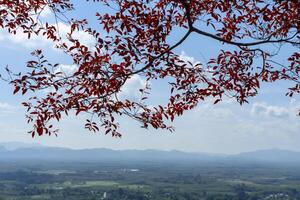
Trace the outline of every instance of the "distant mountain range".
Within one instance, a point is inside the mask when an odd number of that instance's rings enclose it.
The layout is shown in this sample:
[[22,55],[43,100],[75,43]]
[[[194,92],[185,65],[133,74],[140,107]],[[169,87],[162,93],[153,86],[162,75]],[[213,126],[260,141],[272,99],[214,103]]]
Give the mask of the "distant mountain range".
[[287,163],[300,163],[300,152],[286,150],[278,149],[267,149],[265,150],[260,150],[249,152],[241,153],[235,156],[232,156],[232,158],[236,158],[240,160],[251,161],[261,161],[268,162]]
[[255,151],[233,155],[214,154],[204,153],[190,153],[178,151],[143,150],[114,150],[101,148],[99,149],[88,149],[76,150],[65,148],[49,147],[38,145],[32,145],[20,143],[0,143],[0,161],[40,160],[51,161],[62,161],[66,162],[70,161],[83,162],[94,162],[117,161],[144,161],[161,162],[165,161],[206,162],[228,162],[232,163],[239,162],[237,163],[246,162],[262,162],[283,163],[281,164],[289,163],[300,164],[300,152],[276,149],[262,150]]

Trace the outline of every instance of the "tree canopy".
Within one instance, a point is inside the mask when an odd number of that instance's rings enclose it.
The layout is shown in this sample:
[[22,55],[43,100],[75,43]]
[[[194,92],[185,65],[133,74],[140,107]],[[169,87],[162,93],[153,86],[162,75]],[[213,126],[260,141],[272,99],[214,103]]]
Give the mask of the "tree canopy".
[[[195,107],[202,101],[213,99],[215,104],[221,101],[226,96],[233,98],[240,104],[246,103],[249,98],[257,95],[262,83],[283,80],[292,84],[287,90],[286,95],[291,97],[300,91],[300,5],[300,1],[240,0],[131,0],[102,0],[86,1],[87,5],[100,4],[104,9],[94,14],[98,24],[97,29],[89,25],[89,19],[68,19],[68,11],[77,8],[68,0],[0,0],[0,27],[14,34],[20,29],[30,37],[34,35],[42,35],[50,40],[63,52],[70,57],[77,68],[73,74],[66,74],[58,70],[60,64],[53,64],[45,58],[40,48],[32,53],[35,58],[27,63],[28,73],[16,74],[9,70],[11,84],[14,86],[14,93],[31,93],[32,97],[22,104],[27,108],[28,122],[33,124],[31,135],[58,134],[52,122],[75,111],[76,115],[87,112],[91,117],[85,122],[85,128],[97,132],[101,126],[107,134],[118,137],[122,135],[118,130],[118,116],[126,116],[139,121],[144,128],[167,129],[172,131],[173,127],[169,125],[174,118]],[[125,83],[136,75],[143,77],[150,84],[154,80],[163,79],[169,82],[169,93],[168,102],[163,105],[149,105],[147,98],[153,94],[149,84],[139,90],[141,99],[135,100],[119,97]],[[206,63],[192,63],[183,59],[176,53],[176,49],[192,36],[197,36],[198,41],[208,38],[222,44],[222,49],[216,57],[212,58]],[[97,43],[91,48],[72,36],[78,29],[91,35]],[[50,9],[55,16],[57,23],[40,22],[39,16],[45,8]],[[276,56],[285,44],[291,49],[284,65],[276,60]],[[68,25],[67,41],[61,37],[57,25],[58,21]],[[168,40],[176,29],[184,34],[178,41]],[[37,91],[45,90],[49,91],[40,95],[35,95]]]

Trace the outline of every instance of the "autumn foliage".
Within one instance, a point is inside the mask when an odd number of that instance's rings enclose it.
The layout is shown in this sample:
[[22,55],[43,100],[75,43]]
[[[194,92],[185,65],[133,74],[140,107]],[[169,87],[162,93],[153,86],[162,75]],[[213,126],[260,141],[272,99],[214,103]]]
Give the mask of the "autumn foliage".
[[[300,1],[238,0],[103,0],[86,1],[86,4],[99,4],[108,9],[107,13],[94,13],[99,23],[96,29],[91,28],[87,19],[72,19],[67,22],[70,28],[67,42],[61,40],[56,24],[40,23],[36,20],[45,7],[50,8],[59,21],[61,15],[67,15],[66,11],[76,9],[68,0],[0,0],[0,26],[14,35],[20,27],[30,38],[33,34],[43,35],[56,44],[61,51],[72,58],[73,62],[78,68],[73,74],[67,75],[58,70],[60,64],[53,64],[44,57],[42,50],[36,50],[31,54],[36,58],[27,63],[28,73],[14,76],[10,83],[14,85],[14,93],[24,93],[32,92],[33,96],[23,104],[27,109],[28,122],[33,123],[32,136],[58,133],[52,124],[53,120],[59,120],[74,110],[75,114],[86,113],[92,116],[85,122],[85,128],[96,132],[103,126],[105,134],[120,136],[117,119],[121,116],[127,116],[140,122],[143,128],[149,127],[174,130],[168,123],[188,110],[195,108],[199,102],[212,98],[216,104],[226,96],[234,98],[241,104],[257,94],[262,82],[273,82],[283,80],[292,83],[286,94],[291,97],[300,91]],[[125,83],[134,75],[138,75],[149,82],[158,79],[168,80],[170,88],[168,103],[164,105],[150,106],[146,99],[152,94],[149,85],[140,89],[141,97],[138,101],[118,97]],[[191,63],[184,60],[174,51],[192,35],[201,40],[210,39],[223,44],[223,48],[215,58],[211,58],[207,63]],[[84,31],[94,37],[96,42],[94,47],[85,46],[82,42],[72,37],[73,33],[78,30]],[[274,59],[274,48],[279,51],[284,44],[291,49],[284,65]],[[178,41],[170,41],[169,37],[173,34],[175,29],[183,35]],[[35,94],[47,88],[47,93]]]

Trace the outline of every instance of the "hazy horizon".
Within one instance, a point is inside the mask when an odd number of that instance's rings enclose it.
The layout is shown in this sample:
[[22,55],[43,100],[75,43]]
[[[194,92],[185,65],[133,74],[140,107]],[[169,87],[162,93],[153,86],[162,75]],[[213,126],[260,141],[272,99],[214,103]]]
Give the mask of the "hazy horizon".
[[229,156],[242,154],[247,153],[259,152],[264,151],[284,151],[291,152],[300,153],[300,151],[278,148],[268,148],[256,149],[249,151],[244,151],[236,153],[232,153],[216,152],[214,153],[202,151],[187,151],[175,149],[159,149],[143,148],[139,149],[131,148],[122,149],[102,147],[85,147],[87,148],[81,147],[77,148],[65,146],[57,146],[45,145],[41,143],[37,142],[21,142],[11,141],[9,142],[0,142],[0,147],[4,147],[7,150],[11,151],[19,149],[28,148],[60,148],[74,150],[87,150],[100,149],[104,149],[116,151],[153,151],[172,152],[193,153],[207,154],[214,155],[220,155]]

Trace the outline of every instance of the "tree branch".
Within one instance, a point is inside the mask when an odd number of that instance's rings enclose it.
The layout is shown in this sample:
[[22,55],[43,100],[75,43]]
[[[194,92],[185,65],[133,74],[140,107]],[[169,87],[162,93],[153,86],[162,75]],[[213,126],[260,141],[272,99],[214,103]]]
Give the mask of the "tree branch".
[[292,44],[296,45],[300,45],[300,43],[291,41],[290,40],[294,38],[298,33],[294,35],[293,36],[286,39],[274,40],[269,40],[271,39],[261,41],[253,42],[248,42],[250,43],[244,42],[237,42],[226,40],[213,34],[206,32],[203,31],[197,28],[193,27],[192,27],[191,31],[199,34],[219,41],[222,42],[233,45],[238,46],[242,46],[246,47],[255,46],[262,44],[275,43],[281,43],[283,42]]
[[155,61],[156,60],[160,58],[174,49],[180,45],[188,38],[192,31],[190,29],[183,37],[183,38],[174,45],[166,50],[162,52],[162,53],[157,56],[152,57],[152,59],[147,65],[140,69],[132,72],[126,75],[127,76],[129,76],[137,74],[142,72],[152,66]]

